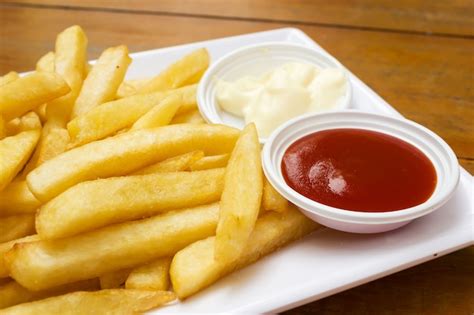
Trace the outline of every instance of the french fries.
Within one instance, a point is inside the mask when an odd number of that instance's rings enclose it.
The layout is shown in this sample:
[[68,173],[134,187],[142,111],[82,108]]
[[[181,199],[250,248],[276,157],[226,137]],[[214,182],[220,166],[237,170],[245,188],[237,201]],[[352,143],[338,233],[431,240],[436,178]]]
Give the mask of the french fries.
[[23,167],[33,151],[40,136],[40,130],[31,130],[22,132],[14,136],[3,138],[5,139],[0,140],[0,191],[2,191],[11,181],[21,169]]
[[206,49],[202,48],[187,55],[186,56],[170,66],[157,76],[153,78],[144,86],[138,90],[138,94],[142,94],[178,88],[184,85],[191,80],[196,81],[196,77],[200,78],[209,65],[209,55]]
[[7,132],[6,123],[2,116],[0,116],[0,140],[1,140],[7,136]]
[[55,53],[51,51],[41,57],[36,64],[36,71],[54,72],[55,70],[54,61],[55,63]]
[[123,81],[119,87],[116,94],[116,98],[122,98],[130,96],[136,94],[139,89],[147,84],[150,80],[150,78],[146,79],[138,79]]
[[262,199],[262,209],[267,211],[270,210],[282,213],[288,209],[289,203],[284,197],[279,194],[266,178],[264,178],[263,192]]
[[151,216],[172,209],[196,206],[218,201],[222,192],[224,181],[224,169],[215,169],[197,172],[184,172],[162,173],[122,177],[116,177],[86,182],[81,183],[71,188],[41,207],[36,218],[36,230],[42,239],[48,239],[63,238],[108,225]]
[[165,213],[151,218],[109,226],[98,230],[63,239],[15,244],[13,248],[3,256],[10,275],[14,279],[23,286],[31,290],[41,290],[67,283],[98,277],[109,272],[137,266],[158,258],[172,255],[189,244],[214,234],[217,224],[219,207],[217,203],[204,206]]
[[48,123],[64,128],[69,120],[74,104],[82,86],[85,69],[86,60],[87,38],[81,27],[76,25],[66,29],[57,36],[55,45],[54,62],[55,72],[62,76],[70,88],[70,92],[65,96],[55,99],[47,105],[46,112]]
[[2,76],[0,76],[0,86],[2,86],[14,81],[19,78],[19,76],[17,72],[12,71]]
[[28,174],[27,181],[29,188],[40,201],[46,202],[77,183],[88,180],[127,174],[158,161],[194,150],[201,150],[206,154],[218,154],[230,152],[238,135],[238,131],[229,127],[217,125],[175,125],[151,129],[139,130],[118,135],[114,137],[94,142],[66,152],[46,162]]
[[12,120],[6,124],[6,132],[8,136],[12,136],[24,131],[33,130],[42,128],[42,124],[38,115],[34,112],[30,112],[18,118]]
[[132,60],[128,55],[128,48],[122,44],[121,46],[113,47],[106,49],[101,55],[85,79],[72,111],[72,118],[87,112],[92,108],[114,99],[118,88],[124,77],[128,67]]
[[3,257],[5,253],[12,249],[15,244],[18,243],[37,241],[40,239],[37,235],[31,235],[22,238],[10,241],[3,243],[0,244],[0,278],[4,278],[8,277],[8,271],[4,261]]
[[29,172],[40,165],[44,162],[66,151],[67,145],[69,142],[69,135],[66,129],[50,124],[46,123],[45,127],[43,128],[41,136],[38,144],[31,159],[29,160],[22,173],[23,178],[27,176]]
[[[50,72],[54,72],[55,70],[55,63],[54,65],[55,57],[55,53],[51,51],[41,57],[36,64],[36,71],[38,72],[43,71]],[[47,103],[45,103],[34,109],[34,110],[38,115],[40,118],[43,124],[46,120],[46,111]]]
[[32,302],[17,305],[0,311],[0,314],[5,315],[29,314],[33,315],[40,314],[63,314],[67,309],[67,314],[76,314],[80,315],[87,314],[132,314],[141,313],[176,299],[172,292],[162,291],[130,290],[118,289],[110,289],[91,292],[84,292],[80,291]]
[[230,157],[230,154],[223,154],[221,155],[205,156],[190,165],[190,170],[195,171],[199,170],[203,170],[215,168],[226,167],[227,164]]
[[[50,51],[41,57],[36,64],[36,71],[40,71],[53,72],[55,71],[54,60],[55,60],[55,56],[54,52]],[[46,111],[47,103],[45,103],[34,109],[35,113],[38,114],[38,115],[43,123],[46,121]]]
[[107,273],[99,277],[100,284],[100,288],[103,289],[108,289],[119,288],[124,284],[127,279],[127,278],[131,271],[131,269],[127,268],[125,269],[119,270]]
[[6,242],[20,238],[26,236],[31,235],[35,233],[35,218],[34,214],[21,214],[19,215],[10,216],[4,217],[0,217],[0,232],[1,230],[0,239],[0,243]]
[[125,289],[160,290],[168,290],[170,284],[169,275],[169,269],[171,262],[171,257],[164,257],[145,265],[136,268],[131,271],[128,276],[125,283]]
[[158,127],[168,125],[171,121],[180,107],[182,103],[182,99],[178,96],[174,95],[170,95],[164,99],[164,100],[154,107],[134,123],[131,130],[133,130]]
[[192,109],[188,111],[183,113],[179,113],[174,117],[170,123],[171,124],[181,124],[185,123],[194,124],[204,124],[205,122],[200,113],[198,109]]
[[0,191],[0,217],[5,216],[28,213],[34,213],[38,209],[41,204],[34,196],[29,189],[25,180],[13,180],[4,190]]
[[[82,29],[78,26],[73,26],[68,28],[59,34],[56,39],[54,58],[54,70],[57,74],[61,75],[70,87],[70,92],[63,96],[56,98],[47,104],[46,109],[46,122],[42,132],[42,136],[32,159],[28,164],[24,172],[25,176],[32,169],[40,165],[45,161],[65,151],[69,141],[69,136],[65,127],[70,118],[71,112],[77,97],[82,86],[85,73],[86,58],[87,38]],[[45,71],[40,73],[49,73]]]
[[[139,170],[132,173],[132,175],[142,175],[163,172],[176,172],[185,171],[195,162],[200,159],[204,156],[204,151],[197,150],[164,160],[143,168]],[[0,201],[1,199],[1,192],[0,194]]]
[[182,102],[176,114],[179,115],[185,113],[186,113],[192,110],[197,109],[197,101],[196,96],[197,88],[197,84],[191,84],[181,87],[183,88],[177,89],[183,92],[180,95],[182,99]]
[[71,147],[74,147],[107,137],[124,128],[128,128],[143,115],[156,105],[160,103],[163,99],[171,95],[181,95],[188,92],[188,90],[195,90],[195,86],[190,86],[171,91],[140,95],[133,96],[106,103],[92,109],[88,112],[75,118],[67,124],[67,128],[71,138]]
[[262,257],[276,250],[287,243],[300,238],[315,230],[319,226],[309,219],[293,207],[284,213],[269,212],[257,220],[255,227],[250,236],[251,241],[246,243],[245,247],[238,259],[231,263],[214,260],[216,243],[216,237],[210,237],[192,244],[178,252],[174,257],[171,265],[170,272],[171,280],[174,290],[179,298],[183,299],[203,289],[219,279],[235,270],[242,268],[252,263]]
[[254,124],[250,124],[245,127],[240,136],[230,157],[226,171],[224,187],[221,200],[219,217],[219,221],[216,232],[215,251],[215,259],[224,262],[229,262],[238,259],[246,245],[252,231],[259,212],[261,201],[263,186],[263,177],[261,165],[260,150],[260,145],[256,129]]
[[34,109],[44,103],[69,93],[70,89],[66,82],[58,74],[47,72],[36,72],[17,79],[7,84],[0,87],[0,113],[6,121],[16,118]]
[[133,314],[146,311],[176,298],[174,293],[163,291],[172,288],[181,300],[201,290],[225,275],[245,266],[316,229],[318,225],[305,217],[278,193],[263,176],[260,159],[261,149],[255,125],[251,123],[242,131],[227,126],[206,124],[197,107],[196,92],[198,83],[209,64],[209,54],[205,48],[193,51],[151,78],[123,81],[131,61],[126,45],[107,48],[92,67],[86,59],[87,38],[80,26],[72,26],[57,35],[55,49],[38,59],[34,73],[21,77],[14,71],[0,78],[0,310],[0,314]]
[[6,284],[0,285],[0,309],[23,303],[29,302],[76,291],[90,291],[99,289],[99,287],[97,279],[91,279],[73,283],[70,283],[57,287],[42,291],[31,291],[23,287],[14,281],[10,281]]

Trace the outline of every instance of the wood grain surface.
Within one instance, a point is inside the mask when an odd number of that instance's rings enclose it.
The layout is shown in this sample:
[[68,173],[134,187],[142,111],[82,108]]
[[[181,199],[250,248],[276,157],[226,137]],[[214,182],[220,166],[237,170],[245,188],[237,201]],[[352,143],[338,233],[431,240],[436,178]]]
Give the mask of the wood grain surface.
[[224,0],[162,0],[158,1],[154,0],[129,1],[125,0],[73,0],[69,1],[55,0],[15,0],[11,3],[18,3],[48,6],[55,6],[61,8],[88,8],[100,10],[167,14],[246,20],[255,20],[267,22],[275,21],[298,24],[328,25],[332,27],[341,27],[384,30],[389,31],[414,32],[464,37],[465,36],[474,36],[474,7],[470,1],[453,1],[405,0],[401,1],[385,0],[376,1],[372,0],[340,0],[336,1],[318,0]]
[[[90,59],[97,57],[103,49],[112,45],[127,44],[132,52],[227,36],[291,26],[300,28],[343,63],[350,70],[371,87],[406,117],[422,124],[436,132],[450,144],[458,156],[461,165],[474,175],[474,3],[470,1],[368,1],[286,1],[192,0],[180,1],[166,0],[112,1],[102,0],[70,1],[48,0],[19,0],[15,1],[0,1],[0,75],[10,70],[23,71],[30,70],[41,55],[52,49],[56,34],[70,24],[80,24],[88,34]],[[290,314],[474,314],[474,248],[470,247],[436,260],[287,312]]]

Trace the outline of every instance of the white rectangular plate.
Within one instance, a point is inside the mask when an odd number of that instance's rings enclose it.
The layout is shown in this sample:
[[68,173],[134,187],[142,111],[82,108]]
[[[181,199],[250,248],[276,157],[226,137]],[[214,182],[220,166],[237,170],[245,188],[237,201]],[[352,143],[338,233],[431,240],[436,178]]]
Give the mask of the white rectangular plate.
[[[473,226],[473,178],[463,169],[460,184],[454,196],[444,207],[429,215],[417,220],[402,228],[391,232],[374,235],[360,235],[344,233],[328,229],[323,229],[268,256],[248,267],[236,272],[183,302],[177,302],[157,310],[154,314],[189,313],[247,313],[280,312],[336,293],[410,267],[470,245],[474,243]],[[214,60],[236,49],[246,45],[272,41],[280,41],[300,44],[323,51],[324,50],[299,29],[287,28],[277,30],[195,43],[133,54],[133,62],[127,75],[127,79],[150,77],[185,54],[199,47],[206,47]],[[355,76],[351,75],[351,83],[353,87],[353,107],[365,111],[401,117],[393,108]]]

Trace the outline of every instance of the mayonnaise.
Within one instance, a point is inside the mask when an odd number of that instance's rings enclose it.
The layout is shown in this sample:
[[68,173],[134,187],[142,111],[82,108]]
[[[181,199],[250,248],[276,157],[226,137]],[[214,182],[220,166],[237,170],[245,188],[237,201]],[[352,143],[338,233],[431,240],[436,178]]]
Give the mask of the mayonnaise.
[[332,109],[336,107],[346,92],[346,79],[342,70],[334,68],[326,69],[320,69],[313,65],[302,63],[287,63],[263,75],[259,78],[248,76],[243,77],[233,82],[218,80],[216,97],[219,105],[222,109],[234,115],[244,118],[246,123],[254,122],[256,126],[260,136],[266,137],[281,124],[294,117],[310,112],[318,112]]

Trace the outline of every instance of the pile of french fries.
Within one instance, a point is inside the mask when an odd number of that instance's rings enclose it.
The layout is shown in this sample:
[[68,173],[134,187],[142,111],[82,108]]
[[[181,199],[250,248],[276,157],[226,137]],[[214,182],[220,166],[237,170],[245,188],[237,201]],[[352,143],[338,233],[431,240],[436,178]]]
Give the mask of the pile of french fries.
[[210,63],[206,49],[198,49],[185,56],[154,77],[147,79],[123,81],[131,61],[126,45],[106,49],[92,66],[87,61],[87,38],[80,26],[71,26],[57,36],[54,52],[49,52],[38,61],[36,71],[24,76],[11,72],[0,78],[0,307],[0,314],[103,313],[130,313],[143,312],[178,298],[183,299],[203,289],[227,274],[248,264],[317,228],[316,224],[306,218],[274,190],[262,174],[258,136],[254,125],[250,124],[242,131],[226,126],[205,124],[196,106],[196,85]]

